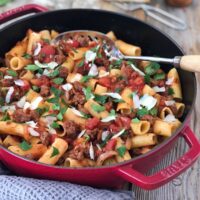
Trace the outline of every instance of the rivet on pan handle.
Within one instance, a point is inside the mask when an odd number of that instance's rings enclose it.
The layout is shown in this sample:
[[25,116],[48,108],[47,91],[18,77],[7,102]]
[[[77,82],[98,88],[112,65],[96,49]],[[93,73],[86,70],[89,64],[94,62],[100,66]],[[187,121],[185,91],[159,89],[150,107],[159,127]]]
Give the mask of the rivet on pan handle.
[[155,189],[167,183],[179,175],[193,164],[199,156],[200,154],[200,144],[198,140],[194,134],[188,126],[184,130],[183,134],[181,134],[181,137],[183,137],[190,148],[188,152],[187,152],[177,160],[169,166],[154,174],[150,176],[146,176],[139,172],[133,169],[131,164],[123,166],[118,169],[117,170],[117,174],[126,180],[144,189],[150,190]]
[[22,6],[12,9],[0,14],[0,24],[2,24],[17,17],[23,16],[23,15],[31,13],[36,13],[48,11],[48,9],[42,6],[35,4],[28,4],[23,6]]

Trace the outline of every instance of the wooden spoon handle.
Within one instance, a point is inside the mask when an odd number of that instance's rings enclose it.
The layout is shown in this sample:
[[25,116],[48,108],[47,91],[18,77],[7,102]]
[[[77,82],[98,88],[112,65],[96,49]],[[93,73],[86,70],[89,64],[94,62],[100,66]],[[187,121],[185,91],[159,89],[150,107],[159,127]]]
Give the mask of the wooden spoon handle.
[[180,68],[181,68],[187,71],[196,72],[200,73],[200,55],[185,55],[187,56],[182,56],[180,62]]

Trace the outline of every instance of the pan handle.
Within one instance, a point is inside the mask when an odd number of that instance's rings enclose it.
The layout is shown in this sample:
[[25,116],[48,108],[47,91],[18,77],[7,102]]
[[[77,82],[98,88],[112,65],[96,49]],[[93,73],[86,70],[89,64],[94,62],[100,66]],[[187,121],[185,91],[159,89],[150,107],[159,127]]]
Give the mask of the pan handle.
[[189,146],[190,148],[188,152],[187,152],[181,157],[169,166],[154,174],[150,176],[146,176],[139,172],[133,169],[131,164],[123,166],[118,169],[117,170],[117,174],[121,176],[124,179],[144,189],[150,190],[155,189],[163,185],[179,175],[193,164],[196,160],[200,154],[200,144],[198,140],[190,128],[187,126],[184,131],[181,135]]
[[35,4],[26,4],[28,5],[24,5],[10,10],[6,11],[5,12],[0,14],[0,24],[2,24],[17,17],[23,16],[23,15],[31,13],[35,13],[48,11],[48,9],[42,6]]

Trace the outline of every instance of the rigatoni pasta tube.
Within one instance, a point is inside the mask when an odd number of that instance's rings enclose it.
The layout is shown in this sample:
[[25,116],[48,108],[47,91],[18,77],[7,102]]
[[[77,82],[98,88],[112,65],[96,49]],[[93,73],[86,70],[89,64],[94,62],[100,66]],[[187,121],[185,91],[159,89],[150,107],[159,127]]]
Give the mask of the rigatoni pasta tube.
[[106,33],[106,36],[110,38],[111,40],[116,41],[117,39],[117,38],[114,33],[113,31],[108,31],[110,32]]
[[123,114],[130,114],[131,112],[131,106],[125,102],[122,102],[118,103],[117,107],[117,111],[119,111]]
[[[126,151],[122,157],[120,155],[116,155],[116,158],[117,162],[122,162],[128,160],[132,159],[131,158],[130,154],[129,153],[127,149]],[[115,151],[116,150],[121,147],[124,146],[125,148],[125,145],[121,138],[119,137],[115,139],[117,140],[117,142],[115,147]]]
[[68,83],[73,83],[77,81],[80,81],[82,79],[82,75],[78,73],[70,73],[69,75],[68,73],[67,80]]
[[94,93],[100,95],[104,95],[102,94],[107,92],[107,88],[98,84],[97,83]]
[[110,114],[106,111],[107,110],[101,111],[99,112],[94,109],[95,106],[98,106],[99,108],[100,104],[99,104],[93,100],[91,99],[90,99],[84,104],[84,108],[87,109],[87,110],[91,115],[100,119],[105,118]]
[[82,59],[83,58],[85,53],[85,52],[89,49],[85,47],[81,47],[77,49],[76,50],[76,51],[71,50],[68,54],[71,59],[76,61]]
[[31,159],[37,159],[41,157],[45,152],[47,149],[47,147],[45,145],[41,144],[33,144],[30,149],[25,151],[26,150],[22,150],[19,146],[11,146],[7,148],[14,153],[15,153],[21,156],[27,157],[31,157]]
[[51,39],[53,39],[57,37],[59,33],[57,31],[53,30],[52,29],[50,35],[51,33]]
[[143,135],[139,135],[132,137],[132,148],[137,148],[146,146],[153,145],[157,144],[157,136],[155,134],[151,133]]
[[87,120],[75,114],[71,108],[68,108],[64,115],[64,119],[67,120],[75,122],[77,124],[81,125],[85,125],[86,121]]
[[68,56],[63,64],[62,62],[62,66],[68,69],[68,72],[72,72],[74,68],[74,64],[75,64],[73,59],[72,59],[69,57]]
[[7,147],[12,146],[16,146],[20,144],[20,142],[18,138],[14,136],[9,135],[7,136],[6,137],[3,141],[3,146]]
[[85,84],[88,86],[93,90],[95,90],[96,86],[96,85],[98,81],[97,79],[89,79],[89,81]]
[[137,122],[131,122],[131,128],[134,134],[137,135],[143,135],[147,133],[149,131],[150,127],[150,122],[146,121],[142,121],[144,120]]
[[41,39],[45,40],[49,40],[50,42],[51,38],[50,31],[48,30],[43,30],[38,33],[41,35]]
[[28,41],[27,52],[28,54],[32,54],[32,51],[35,44],[40,41],[41,37],[42,36],[38,33],[32,31],[28,31]]
[[140,47],[129,44],[121,40],[116,40],[115,43],[116,47],[125,55],[130,56],[140,56],[141,54],[141,49]]
[[21,79],[30,81],[31,80],[34,78],[34,74],[29,70],[24,70],[19,74],[19,78]]
[[184,112],[185,108],[185,104],[183,103],[176,102],[175,105],[177,109],[177,116],[178,118],[182,116]]
[[86,159],[86,158],[80,161],[70,158],[66,158],[65,163],[64,161],[64,166],[69,167],[82,167],[95,166],[95,162],[89,159]]
[[161,111],[160,114],[160,118],[163,119],[169,114],[172,114],[173,116],[173,114],[172,110],[168,107],[164,107]]
[[[42,155],[38,161],[42,163],[55,165],[61,156],[64,154],[68,147],[68,143],[64,140],[60,138],[56,138],[55,140],[47,151]],[[58,154],[57,155],[53,155],[54,148],[56,148],[58,150]]]
[[9,62],[9,64],[10,68],[16,71],[19,70],[23,69],[26,65],[30,63],[30,60],[26,59],[22,57],[12,57]]
[[28,132],[28,126],[25,124],[21,124],[13,122],[5,121],[0,121],[0,134],[13,135],[23,137],[24,139],[29,140],[30,138],[30,136]]
[[144,94],[147,94],[151,96],[154,96],[156,93],[149,85],[145,84],[145,85],[142,92],[144,96]]
[[169,78],[167,79],[173,78],[173,81],[171,85],[170,84],[170,88],[174,89],[173,90],[173,94],[171,95],[175,98],[182,99],[182,92],[180,80],[177,70],[174,68],[172,68],[168,73],[167,77]]
[[171,136],[172,132],[173,132],[173,128],[170,124],[170,123],[160,120],[156,120],[153,126],[153,132],[158,135],[166,136],[167,137]]

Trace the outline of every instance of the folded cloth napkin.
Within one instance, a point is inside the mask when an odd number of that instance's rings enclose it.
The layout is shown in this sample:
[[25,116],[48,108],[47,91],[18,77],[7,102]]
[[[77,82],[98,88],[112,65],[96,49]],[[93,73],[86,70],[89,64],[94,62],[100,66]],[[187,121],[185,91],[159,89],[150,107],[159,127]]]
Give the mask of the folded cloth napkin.
[[111,200],[127,200],[134,199],[130,191],[122,191],[116,190],[114,191],[102,189],[96,189],[88,186],[84,186],[73,184],[67,182],[63,182],[46,180],[42,180],[30,178],[21,177],[14,175],[4,166],[0,162],[0,200],[73,200],[102,200],[106,199]]

